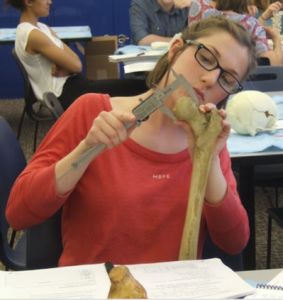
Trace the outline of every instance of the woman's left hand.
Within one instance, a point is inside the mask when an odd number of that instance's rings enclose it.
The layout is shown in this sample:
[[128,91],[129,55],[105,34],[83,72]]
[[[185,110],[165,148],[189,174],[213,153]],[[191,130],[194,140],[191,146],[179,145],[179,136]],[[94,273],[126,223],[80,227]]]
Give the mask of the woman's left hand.
[[255,16],[258,12],[258,8],[254,5],[248,5],[249,14],[253,16]]
[[[223,120],[221,122],[222,126],[222,130],[218,136],[216,140],[215,145],[212,156],[217,156],[221,152],[225,145],[230,134],[231,127],[230,123],[226,120],[227,116],[227,112],[225,110],[221,109],[218,111]],[[175,121],[175,124],[182,126],[185,131],[186,131],[188,139],[188,146],[190,155],[193,159],[194,150],[195,146],[195,139],[194,134],[188,123],[184,121]],[[200,105],[199,108],[200,113],[204,114],[210,112],[213,108],[217,108],[214,104],[210,103],[204,105]]]
[[58,66],[54,64],[53,63],[51,70],[51,75],[55,77],[62,77],[70,75],[70,72],[65,69],[61,68]]

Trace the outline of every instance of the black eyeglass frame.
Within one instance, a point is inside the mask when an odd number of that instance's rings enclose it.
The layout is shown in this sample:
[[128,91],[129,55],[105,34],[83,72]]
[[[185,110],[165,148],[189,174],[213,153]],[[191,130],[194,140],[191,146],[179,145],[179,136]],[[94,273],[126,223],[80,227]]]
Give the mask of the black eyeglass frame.
[[[220,73],[218,79],[218,83],[223,90],[229,95],[231,95],[239,92],[243,90],[243,87],[237,78],[229,72],[222,68],[220,65],[218,60],[212,52],[204,45],[203,44],[193,40],[185,40],[186,44],[191,45],[189,44],[193,44],[197,46],[197,49],[195,53],[195,58],[201,67],[208,71],[212,71],[216,69],[220,69]],[[215,59],[217,64],[213,69],[208,69],[202,65],[199,61],[197,57],[197,53],[202,49],[203,49],[207,50]],[[234,78],[238,85],[238,87],[236,91],[232,92],[228,92],[222,85],[220,81],[220,78],[223,73],[227,73],[228,74]]]

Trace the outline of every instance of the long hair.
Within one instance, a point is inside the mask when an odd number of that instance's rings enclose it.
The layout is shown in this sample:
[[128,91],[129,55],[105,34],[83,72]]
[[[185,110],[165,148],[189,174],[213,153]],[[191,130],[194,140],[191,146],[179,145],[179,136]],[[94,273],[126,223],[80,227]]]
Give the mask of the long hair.
[[[253,0],[253,5],[254,5],[258,8],[263,12],[269,7],[269,5],[273,3],[278,1],[278,0],[268,0],[264,1],[258,0]],[[282,4],[282,0],[279,0],[280,3],[281,2]]]
[[232,10],[234,12],[241,14],[249,14],[249,10],[248,7],[251,3],[250,4],[250,0],[216,0],[216,3],[215,8],[220,11],[228,11]]
[[21,11],[22,13],[26,8],[25,0],[5,0],[5,6],[10,5],[16,9]]

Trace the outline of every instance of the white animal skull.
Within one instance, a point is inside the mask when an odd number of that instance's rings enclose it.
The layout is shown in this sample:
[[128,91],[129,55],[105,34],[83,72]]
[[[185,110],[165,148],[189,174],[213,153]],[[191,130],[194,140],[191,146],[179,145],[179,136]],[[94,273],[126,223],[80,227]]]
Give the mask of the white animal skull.
[[276,130],[275,126],[278,119],[278,112],[277,107],[275,103],[267,94],[257,91],[244,91],[237,94],[229,101],[227,105],[227,118],[230,123],[233,130],[240,134],[249,134],[252,136],[256,135],[257,132],[263,131],[267,131],[272,135]]

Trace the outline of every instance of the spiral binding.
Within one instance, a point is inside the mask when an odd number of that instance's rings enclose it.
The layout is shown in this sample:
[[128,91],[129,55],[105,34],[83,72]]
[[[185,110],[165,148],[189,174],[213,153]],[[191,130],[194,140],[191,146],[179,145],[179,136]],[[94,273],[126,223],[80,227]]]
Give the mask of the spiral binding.
[[258,284],[256,287],[256,288],[261,289],[276,290],[283,290],[283,286],[279,286],[266,284]]

